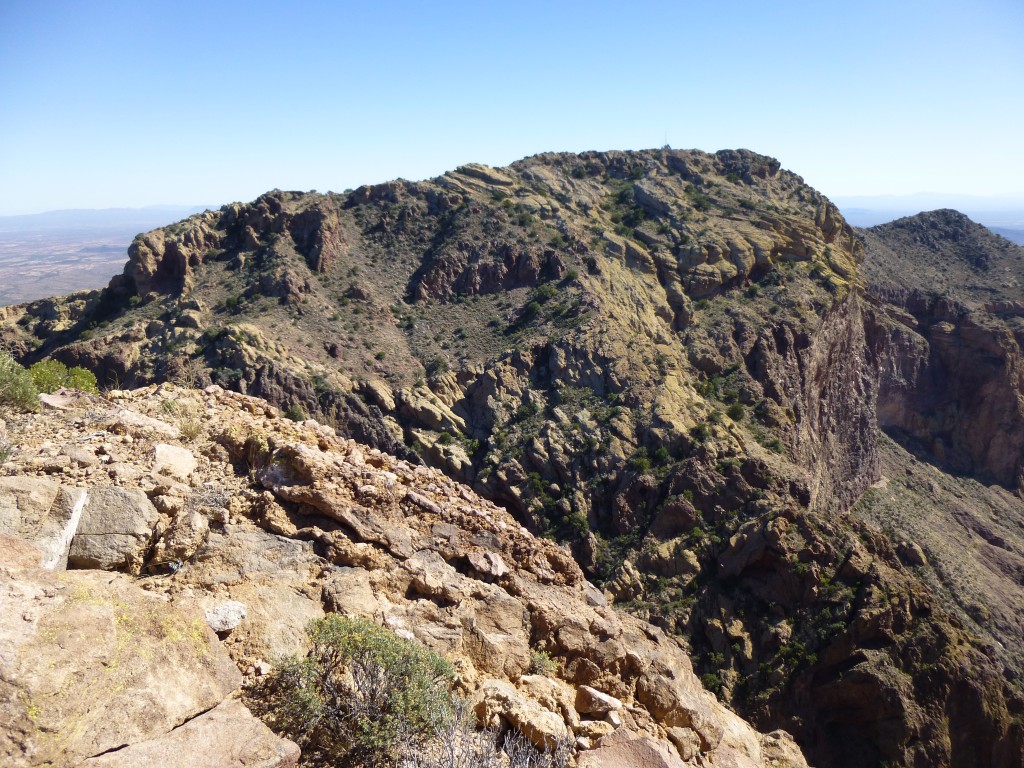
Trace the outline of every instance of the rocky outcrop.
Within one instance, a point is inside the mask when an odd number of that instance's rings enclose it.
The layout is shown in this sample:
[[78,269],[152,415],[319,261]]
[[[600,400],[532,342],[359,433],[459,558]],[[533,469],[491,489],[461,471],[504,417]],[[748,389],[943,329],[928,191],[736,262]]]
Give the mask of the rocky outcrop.
[[1001,319],[978,310],[921,295],[882,293],[869,331],[873,338],[873,361],[879,371],[880,387],[878,417],[880,427],[949,471],[989,479],[1011,488],[1024,488],[1024,400],[1024,372],[1019,335]]
[[[157,421],[169,414],[166,403],[189,409],[202,427],[191,450],[196,466],[184,479],[153,471],[164,465],[170,448],[187,449],[155,431],[149,437],[77,432],[83,414],[69,397],[45,418],[20,416],[9,426],[18,436],[18,460],[4,467],[23,483],[47,471],[32,460],[56,441],[100,442],[142,471],[125,476],[115,463],[65,464],[55,473],[64,488],[79,485],[106,510],[119,509],[158,539],[194,513],[206,518],[207,538],[192,552],[179,550],[181,559],[170,564],[150,556],[141,563],[153,575],[134,581],[138,561],[110,560],[95,564],[114,570],[8,571],[5,615],[32,615],[30,623],[9,626],[3,679],[12,682],[7,705],[18,723],[3,747],[13,765],[34,765],[46,760],[104,767],[165,758],[170,764],[295,765],[295,746],[277,740],[226,695],[243,679],[253,685],[284,655],[303,653],[304,626],[328,610],[370,618],[449,657],[457,670],[459,688],[474,704],[482,724],[516,727],[538,746],[570,741],[584,762],[600,739],[621,729],[645,748],[680,761],[726,766],[739,754],[752,765],[777,766],[761,735],[700,687],[682,643],[650,625],[611,609],[562,547],[534,537],[502,510],[439,473],[336,436],[332,428],[280,418],[258,400],[218,389],[189,392],[167,386],[113,396],[118,408]],[[77,673],[96,683],[90,696],[66,697],[59,681]],[[92,695],[125,714],[99,722]],[[39,557],[30,544],[19,544],[31,564]],[[95,535],[90,523],[72,542]]]
[[[1021,334],[1013,319],[1021,291],[1017,276],[1024,249],[995,235],[956,211],[941,210],[906,218],[861,232],[869,254],[865,269],[869,291],[875,306],[869,317],[871,360],[880,381],[878,424],[901,443],[949,471],[990,480],[1010,488],[1021,488],[1024,481],[1021,457],[1024,446],[1024,369],[1021,362]],[[926,278],[923,282],[907,280],[907,274]]]

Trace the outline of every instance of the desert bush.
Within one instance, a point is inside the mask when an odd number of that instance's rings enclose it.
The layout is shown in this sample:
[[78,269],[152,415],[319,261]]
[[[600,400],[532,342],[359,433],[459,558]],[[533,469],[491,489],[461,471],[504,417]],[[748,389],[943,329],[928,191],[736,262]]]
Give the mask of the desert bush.
[[503,741],[503,751],[507,757],[510,768],[565,768],[569,765],[572,754],[572,745],[568,738],[558,740],[552,743],[547,744],[543,750],[536,749],[519,730],[511,730],[506,735]]
[[738,403],[731,403],[726,410],[726,414],[734,421],[741,421],[745,414],[745,410],[742,404]]
[[537,301],[530,301],[524,308],[522,312],[522,320],[525,322],[530,322],[540,314],[542,307]]
[[341,765],[355,765],[398,756],[402,747],[428,743],[452,718],[452,697],[450,689],[455,672],[445,659],[421,646],[367,620],[330,615],[312,622],[307,629],[312,649],[305,659],[292,659],[284,663],[276,676],[274,719],[279,727],[302,746],[319,753]]
[[188,442],[194,442],[204,433],[204,424],[195,406],[189,403],[177,406],[177,421],[181,438]]
[[571,743],[567,738],[547,745],[543,751],[535,748],[515,729],[502,736],[496,729],[477,730],[475,716],[467,703],[452,692],[455,671],[443,657],[368,620],[331,615],[312,621],[306,630],[312,647],[307,657],[286,659],[249,703],[273,728],[298,742],[310,764],[351,768],[389,765],[401,768],[566,768],[571,754]]
[[509,730],[503,737],[494,729],[477,730],[475,716],[465,702],[456,702],[452,716],[443,725],[433,740],[414,750],[407,750],[398,763],[398,768],[567,768],[571,755],[571,743],[567,737],[550,743],[541,751],[536,748],[516,729]]
[[78,366],[69,368],[63,363],[56,360],[45,360],[33,364],[29,369],[29,373],[36,388],[39,392],[50,393],[63,387],[67,387],[97,394],[98,390],[96,376],[86,369]]
[[38,391],[29,372],[14,360],[10,353],[0,350],[0,405],[20,410],[29,411],[39,410]]
[[202,359],[195,357],[186,357],[179,360],[171,378],[174,383],[185,388],[196,388],[202,380],[205,373],[205,366]]

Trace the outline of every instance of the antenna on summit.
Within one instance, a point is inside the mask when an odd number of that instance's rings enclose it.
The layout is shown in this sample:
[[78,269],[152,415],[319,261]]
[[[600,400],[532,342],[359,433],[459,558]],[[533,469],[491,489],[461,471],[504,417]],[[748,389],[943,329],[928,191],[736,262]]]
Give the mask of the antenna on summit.
[[667,137],[667,129],[665,130],[664,139],[663,150],[670,150],[671,148],[668,142]]

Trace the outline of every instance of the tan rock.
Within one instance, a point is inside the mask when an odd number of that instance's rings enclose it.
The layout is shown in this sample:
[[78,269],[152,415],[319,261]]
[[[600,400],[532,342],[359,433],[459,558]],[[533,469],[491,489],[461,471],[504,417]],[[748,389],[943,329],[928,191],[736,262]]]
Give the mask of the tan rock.
[[163,474],[182,481],[186,481],[196,468],[198,463],[192,452],[184,448],[164,443],[159,443],[154,446],[154,462],[153,473],[158,474]]
[[776,768],[807,768],[807,763],[800,749],[791,735],[783,730],[777,730],[761,736],[760,740],[762,753],[765,763]]
[[525,675],[519,678],[517,685],[520,690],[543,707],[561,715],[569,728],[579,733],[580,719],[574,705],[574,693],[571,686],[563,681],[543,675]]
[[569,734],[561,717],[537,703],[521,695],[507,682],[496,680],[487,680],[470,698],[470,703],[480,722],[484,725],[490,727],[498,725],[499,718],[521,731],[526,738],[535,746],[542,749],[568,739]]
[[482,551],[475,551],[467,554],[467,559],[471,566],[478,572],[483,575],[498,579],[508,574],[509,570],[498,553]]
[[616,726],[605,720],[581,720],[574,730],[577,735],[595,741],[613,732]]
[[237,701],[228,699],[213,709],[159,737],[132,745],[110,753],[85,760],[76,768],[136,768],[140,766],[160,766],[164,768],[294,768],[298,763],[300,751],[297,745],[276,735]]
[[575,703],[575,709],[582,714],[603,715],[611,711],[622,709],[622,702],[616,698],[586,685],[582,685],[577,688]]
[[[178,567],[182,564],[189,561],[206,541],[209,535],[209,522],[206,516],[195,509],[179,509],[170,526],[160,535],[152,553],[151,566],[171,566]],[[155,506],[158,500],[172,498],[161,496],[154,500]],[[161,511],[166,511],[172,505],[166,505]]]
[[579,768],[686,768],[669,743],[638,735],[626,729],[620,729],[598,741],[595,749],[582,753],[577,764]]
[[0,533],[4,533],[32,542],[40,552],[38,565],[52,569],[66,568],[69,549],[81,519],[87,499],[85,490],[64,488],[46,479],[17,476],[0,478]]
[[381,606],[370,584],[369,572],[363,568],[353,567],[333,568],[322,588],[323,602],[330,611],[368,618],[376,617],[381,610]]
[[0,566],[5,566],[9,568],[40,568],[40,557],[39,550],[33,543],[0,531]]
[[200,615],[180,612],[163,600],[134,586],[126,575],[99,572],[31,570],[18,572],[16,579],[0,578],[0,615],[20,619],[0,623],[0,723],[0,762],[12,768],[50,763],[68,765],[109,750],[161,736],[184,721],[215,706],[242,682],[239,674]]
[[116,410],[110,417],[111,425],[110,430],[117,434],[125,434],[144,438],[153,436],[176,439],[180,436],[179,428],[160,420],[136,412],[125,408]]
[[701,741],[699,736],[696,732],[689,728],[676,726],[666,729],[668,738],[672,742],[680,756],[685,761],[691,760],[699,754],[701,750]]
[[372,379],[364,383],[364,390],[372,402],[380,408],[386,413],[394,412],[396,405],[393,393],[390,386],[385,382],[378,379]]

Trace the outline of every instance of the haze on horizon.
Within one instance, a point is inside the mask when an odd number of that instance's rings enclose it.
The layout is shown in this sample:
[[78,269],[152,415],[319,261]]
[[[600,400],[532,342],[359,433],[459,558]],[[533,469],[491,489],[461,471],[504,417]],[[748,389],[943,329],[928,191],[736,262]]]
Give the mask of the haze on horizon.
[[0,7],[0,216],[56,210],[249,201],[270,188],[336,190],[396,178],[429,178],[471,160],[499,166],[538,152],[671,146],[709,150],[742,146],[773,156],[832,198],[923,193],[1024,198],[1024,150],[1019,139],[1024,81],[1024,7],[1017,0],[868,2],[855,6],[804,2],[770,5],[744,0],[723,4],[647,2],[624,7],[617,3],[432,4],[307,2],[296,6],[265,2],[108,2],[89,4],[11,0]]

